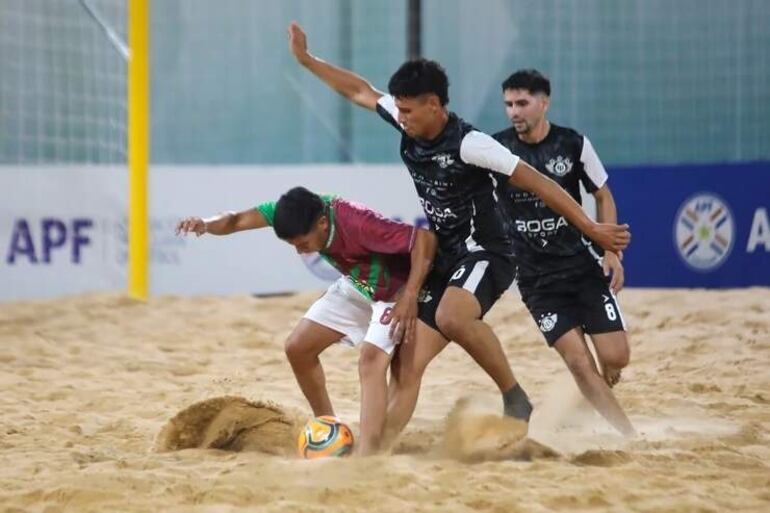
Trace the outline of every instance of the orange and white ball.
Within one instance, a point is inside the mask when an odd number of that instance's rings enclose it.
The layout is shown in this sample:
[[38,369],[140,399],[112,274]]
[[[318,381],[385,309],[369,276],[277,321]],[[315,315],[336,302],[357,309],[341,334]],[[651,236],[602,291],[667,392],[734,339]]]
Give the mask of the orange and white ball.
[[349,456],[352,452],[354,441],[351,429],[344,423],[334,416],[321,416],[309,420],[300,432],[297,446],[300,457],[307,459],[314,459],[337,456],[338,457]]

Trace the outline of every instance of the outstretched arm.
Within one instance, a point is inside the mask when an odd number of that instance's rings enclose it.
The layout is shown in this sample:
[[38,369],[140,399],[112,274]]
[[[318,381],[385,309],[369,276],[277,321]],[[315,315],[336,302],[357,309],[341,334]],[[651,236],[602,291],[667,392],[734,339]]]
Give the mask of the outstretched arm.
[[627,225],[596,223],[586,215],[581,206],[555,182],[539,172],[488,135],[478,131],[471,131],[463,138],[460,149],[460,156],[463,161],[485,169],[508,175],[510,184],[539,196],[551,209],[563,216],[579,230],[606,250],[617,252],[625,248],[631,240]]
[[377,102],[383,93],[375,89],[368,81],[352,72],[332,65],[314,56],[308,51],[306,34],[297,22],[292,22],[288,29],[289,43],[290,50],[298,62],[334,90],[353,103],[370,110],[376,110]]
[[227,235],[236,232],[246,230],[264,228],[269,225],[263,214],[258,209],[251,209],[240,212],[228,212],[215,216],[204,219],[199,217],[189,217],[179,221],[175,231],[176,235],[186,235],[191,232],[199,236],[207,233],[215,235]]
[[630,233],[627,225],[598,223],[589,218],[579,204],[555,182],[537,171],[524,161],[519,160],[509,180],[510,184],[535,194],[541,198],[549,208],[562,215],[579,230],[606,250],[614,252],[620,251],[626,248],[630,241]]

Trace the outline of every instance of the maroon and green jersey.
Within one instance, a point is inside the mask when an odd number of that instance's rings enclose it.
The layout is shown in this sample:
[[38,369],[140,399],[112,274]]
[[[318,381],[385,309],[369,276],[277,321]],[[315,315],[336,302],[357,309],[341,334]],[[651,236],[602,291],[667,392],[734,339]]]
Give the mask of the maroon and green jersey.
[[[367,207],[332,196],[322,196],[330,223],[330,233],[324,249],[318,253],[342,274],[346,276],[363,295],[371,300],[392,300],[399,289],[405,284],[408,277],[410,265],[410,255],[416,235],[416,228],[410,225],[388,219]],[[264,216],[268,223],[273,226],[276,202],[267,202],[256,207]]]

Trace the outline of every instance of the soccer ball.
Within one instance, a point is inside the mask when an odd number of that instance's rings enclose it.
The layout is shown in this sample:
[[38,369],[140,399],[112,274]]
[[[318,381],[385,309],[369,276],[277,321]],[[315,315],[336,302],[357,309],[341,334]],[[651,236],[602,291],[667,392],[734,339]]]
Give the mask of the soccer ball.
[[314,418],[309,420],[300,432],[297,446],[300,457],[307,459],[315,459],[333,456],[349,456],[352,451],[354,440],[351,429],[337,418],[329,415]]

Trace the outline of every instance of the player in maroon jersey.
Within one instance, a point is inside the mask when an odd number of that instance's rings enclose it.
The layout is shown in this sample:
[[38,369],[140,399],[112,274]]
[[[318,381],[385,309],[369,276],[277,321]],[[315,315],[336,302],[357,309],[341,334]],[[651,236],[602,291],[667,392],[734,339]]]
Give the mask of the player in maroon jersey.
[[210,218],[190,217],[180,221],[176,229],[177,234],[204,234],[225,235],[245,230],[273,227],[277,236],[295,247],[298,253],[317,253],[343,274],[308,310],[286,340],[285,351],[300,388],[310,404],[315,416],[335,414],[326,388],[324,371],[319,359],[320,353],[336,341],[360,347],[359,370],[361,385],[360,435],[356,450],[361,456],[380,450],[388,405],[387,370],[397,343],[411,343],[416,330],[418,294],[431,267],[436,248],[436,237],[431,232],[388,219],[365,207],[333,196],[319,196],[299,186],[288,191],[276,202],[268,202],[238,213],[231,212]]

